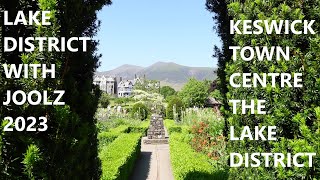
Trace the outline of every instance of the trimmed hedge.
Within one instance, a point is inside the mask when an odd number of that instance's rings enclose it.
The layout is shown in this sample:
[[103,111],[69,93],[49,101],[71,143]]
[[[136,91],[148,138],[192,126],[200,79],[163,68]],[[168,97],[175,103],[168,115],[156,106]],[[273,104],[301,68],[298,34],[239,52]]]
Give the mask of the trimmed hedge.
[[128,133],[129,131],[129,126],[125,125],[121,125],[115,128],[111,129],[110,128],[110,132],[117,133]]
[[145,121],[143,122],[142,122],[140,126],[133,126],[129,127],[129,128],[128,132],[131,133],[142,133],[143,136],[146,136],[148,128],[149,128],[150,122],[151,121]]
[[129,134],[123,134],[121,135],[109,145],[104,147],[100,153],[99,156],[101,160],[102,168],[102,172],[101,179],[103,180],[126,179],[128,179],[133,169],[134,164],[140,153],[141,143],[141,133],[131,133]]
[[170,145],[170,157],[174,176],[175,180],[198,180],[217,179],[221,180],[228,179],[227,171],[215,171],[214,165],[210,164],[209,159],[204,155],[200,153],[195,152],[190,145],[183,140],[184,137],[183,134],[177,133],[171,133],[169,145]]
[[164,122],[164,126],[165,126],[169,134],[171,134],[173,132],[178,132],[180,133],[182,131],[180,126],[177,126],[174,121],[175,120],[166,119]]
[[103,132],[98,134],[99,145],[99,149],[103,148],[103,147],[108,145],[114,141],[120,134],[121,133],[115,132]]

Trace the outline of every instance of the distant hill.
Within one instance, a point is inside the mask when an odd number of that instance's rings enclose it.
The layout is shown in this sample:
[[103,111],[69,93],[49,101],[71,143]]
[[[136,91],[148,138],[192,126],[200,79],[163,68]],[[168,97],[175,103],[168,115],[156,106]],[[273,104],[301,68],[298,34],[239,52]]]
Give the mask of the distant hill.
[[160,80],[162,85],[168,85],[173,87],[178,90],[182,88],[183,85],[187,82],[189,78],[193,77],[199,80],[205,80],[203,79],[213,80],[216,78],[216,74],[214,73],[215,69],[207,67],[190,67],[181,65],[171,62],[158,62],[148,67],[142,67],[128,64],[124,65],[112,70],[103,72],[97,72],[96,75],[101,75],[121,77],[124,79],[133,79],[135,75],[142,77],[145,75],[147,79],[156,80]]

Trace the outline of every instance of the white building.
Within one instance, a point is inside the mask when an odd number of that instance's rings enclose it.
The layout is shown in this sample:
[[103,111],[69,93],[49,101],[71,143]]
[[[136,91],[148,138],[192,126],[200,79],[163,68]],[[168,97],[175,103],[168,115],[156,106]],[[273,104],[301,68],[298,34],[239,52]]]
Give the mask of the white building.
[[100,89],[101,90],[108,93],[108,94],[113,95],[117,94],[117,82],[115,77],[98,76],[97,75],[94,79],[93,83],[96,85],[98,85]]
[[118,85],[118,97],[126,97],[131,96],[134,86],[138,83],[142,83],[142,81],[138,76],[138,79],[135,75],[135,79],[131,80],[128,80],[120,81]]
[[143,82],[144,81],[140,78],[136,76],[135,77],[133,80],[122,80],[122,78],[121,76],[118,84],[117,79],[116,77],[99,76],[95,76],[93,82],[94,84],[99,86],[100,90],[106,92],[111,95],[115,95],[119,97],[127,97],[131,95],[135,84],[138,83],[142,84]]

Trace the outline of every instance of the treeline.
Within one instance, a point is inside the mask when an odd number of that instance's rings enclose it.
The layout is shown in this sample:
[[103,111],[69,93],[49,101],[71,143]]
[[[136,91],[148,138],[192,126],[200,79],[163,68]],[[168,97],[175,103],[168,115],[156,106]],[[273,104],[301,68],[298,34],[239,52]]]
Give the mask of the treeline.
[[[278,0],[272,0],[268,1],[260,0],[243,0],[239,1],[231,0],[207,0],[207,9],[214,13],[215,27],[222,40],[222,48],[215,47],[215,55],[218,59],[219,71],[218,69],[219,83],[219,88],[224,99],[224,115],[226,119],[225,134],[228,135],[230,126],[235,126],[236,132],[241,132],[244,126],[277,126],[277,141],[228,141],[228,148],[229,152],[237,152],[242,154],[256,152],[269,152],[290,153],[295,154],[299,152],[313,152],[318,153],[314,159],[312,168],[307,167],[299,168],[295,167],[261,168],[245,168],[244,166],[237,168],[230,168],[229,172],[231,177],[235,179],[242,179],[246,177],[253,177],[259,179],[319,179],[320,175],[320,163],[319,152],[320,134],[319,130],[320,118],[320,62],[320,40],[319,36],[320,4],[319,0],[309,0],[305,1],[295,0],[288,1]],[[313,27],[317,34],[299,35],[290,34],[284,35],[271,34],[251,35],[230,35],[230,20],[259,20],[315,20]],[[259,73],[266,72],[303,73],[303,88],[281,88],[279,79],[275,88],[270,88],[270,84],[265,88],[234,88],[229,85],[229,79],[232,74],[235,73]],[[240,59],[234,62],[232,60],[232,52],[228,46],[266,46],[270,47],[273,46],[290,46],[290,61],[260,61],[255,59],[249,63]],[[232,99],[250,100],[263,99],[267,101],[266,109],[267,115],[233,114],[227,102]]]
[[[97,149],[97,133],[94,116],[97,107],[100,91],[92,85],[94,71],[98,66],[100,55],[96,53],[98,42],[90,40],[86,52],[40,52],[36,50],[31,53],[17,52],[3,53],[3,37],[12,37],[18,39],[18,37],[63,37],[67,38],[74,37],[93,37],[96,33],[100,24],[95,13],[105,5],[112,3],[108,0],[40,0],[36,1],[26,0],[12,0],[8,1],[0,1],[0,12],[9,11],[9,21],[14,21],[19,10],[26,14],[30,11],[51,11],[50,18],[51,26],[26,26],[22,25],[12,26],[4,26],[3,17],[1,17],[1,43],[0,64],[56,64],[56,79],[30,78],[6,79],[2,68],[0,68],[0,103],[4,102],[6,91],[22,90],[27,93],[33,90],[41,91],[48,90],[50,99],[55,99],[53,90],[66,90],[63,99],[65,106],[34,106],[27,104],[20,106],[14,105],[6,106],[0,105],[0,120],[1,124],[0,145],[0,179],[99,179],[101,172]],[[7,122],[2,119],[8,116],[15,118],[19,116],[26,117],[32,116],[37,117],[43,116],[47,117],[48,130],[44,132],[2,132],[3,127]],[[82,46],[81,42],[71,44],[74,48]]]

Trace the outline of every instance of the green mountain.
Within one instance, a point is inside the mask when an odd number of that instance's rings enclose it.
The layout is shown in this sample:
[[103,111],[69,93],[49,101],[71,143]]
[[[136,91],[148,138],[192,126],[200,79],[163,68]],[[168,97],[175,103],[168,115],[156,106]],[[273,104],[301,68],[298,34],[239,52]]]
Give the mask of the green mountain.
[[141,77],[146,76],[147,79],[156,80],[160,80],[162,85],[169,85],[173,87],[178,90],[187,82],[189,78],[193,77],[199,80],[205,80],[203,79],[213,80],[216,78],[216,74],[214,71],[217,69],[206,67],[190,67],[181,65],[171,62],[158,62],[148,67],[143,67],[131,65],[126,64],[112,70],[103,72],[98,72],[97,75],[101,75],[121,77],[124,79],[133,79],[136,75]]

